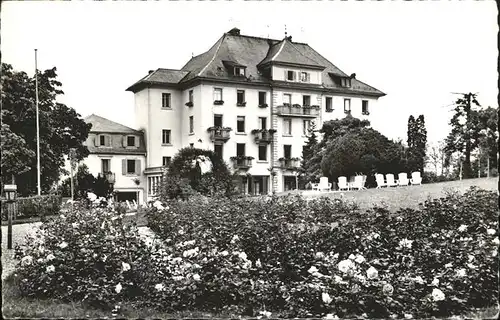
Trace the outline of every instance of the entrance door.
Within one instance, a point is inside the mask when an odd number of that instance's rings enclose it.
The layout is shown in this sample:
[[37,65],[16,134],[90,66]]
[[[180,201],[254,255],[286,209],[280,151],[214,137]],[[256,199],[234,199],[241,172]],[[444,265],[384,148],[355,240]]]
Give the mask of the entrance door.
[[294,176],[284,176],[284,191],[287,191],[296,189],[296,177]]

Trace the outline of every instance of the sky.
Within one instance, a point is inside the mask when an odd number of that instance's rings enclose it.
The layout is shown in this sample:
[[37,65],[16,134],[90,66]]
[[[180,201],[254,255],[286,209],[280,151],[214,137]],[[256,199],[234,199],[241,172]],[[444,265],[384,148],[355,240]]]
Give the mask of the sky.
[[447,137],[453,102],[458,96],[451,93],[471,92],[477,93],[479,102],[484,106],[498,107],[497,70],[498,51],[497,38],[497,8],[494,1],[444,1],[408,2],[372,1],[354,2],[324,1],[292,2],[270,1],[250,2],[236,1],[170,2],[86,2],[6,1],[1,4],[1,36],[2,62],[12,64],[14,69],[34,75],[34,49],[38,48],[38,69],[47,69],[55,66],[65,94],[58,99],[84,116],[94,113],[134,128],[134,95],[124,90],[147,74],[148,70],[159,68],[180,69],[191,57],[207,51],[224,33],[235,27],[241,29],[241,34],[282,39],[286,30],[294,41],[307,43],[347,74],[356,73],[356,78],[386,93],[377,104],[377,109],[371,118],[372,127],[392,139],[406,139],[407,120],[410,115],[425,115],[429,143],[436,142]]

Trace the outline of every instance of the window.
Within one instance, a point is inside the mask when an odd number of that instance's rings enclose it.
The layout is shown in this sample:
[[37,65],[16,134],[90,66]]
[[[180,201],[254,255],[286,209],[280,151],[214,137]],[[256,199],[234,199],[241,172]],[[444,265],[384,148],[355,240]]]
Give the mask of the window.
[[234,75],[239,76],[245,76],[245,69],[246,68],[236,67],[234,69]]
[[261,161],[267,161],[267,145],[259,145],[258,148],[258,159]]
[[259,105],[267,104],[266,103],[267,99],[266,98],[266,92],[259,92],[259,103],[258,101]]
[[223,100],[222,89],[223,88],[214,88],[214,101],[221,101]]
[[237,104],[239,105],[243,105],[245,102],[245,91],[243,90],[237,90]]
[[190,148],[194,148],[194,143],[190,143]]
[[245,117],[243,116],[237,116],[237,132],[240,133],[244,133],[245,131]]
[[135,169],[136,165],[136,160],[127,160],[127,164],[126,171],[127,174],[134,174],[136,173]]
[[101,173],[106,173],[110,172],[110,159],[101,159]]
[[300,81],[303,82],[310,82],[310,74],[306,72],[301,72],[300,75]]
[[303,135],[307,135],[309,132],[309,130],[311,126],[311,120],[303,120]]
[[245,156],[245,144],[237,143],[236,148],[237,146],[236,150],[237,156]]
[[283,130],[283,135],[292,135],[292,119],[283,119],[283,125],[284,123]]
[[293,146],[289,145],[283,145],[284,149],[284,158],[286,159],[290,159],[291,157],[291,147]]
[[364,115],[368,115],[369,113],[368,104],[368,100],[362,100],[362,114]]
[[221,160],[223,157],[223,145],[221,144],[215,144],[214,147],[214,152]]
[[350,113],[351,111],[350,99],[344,99],[344,112],[346,113]]
[[284,94],[283,97],[283,103],[286,104],[291,105],[291,94]]
[[288,70],[287,73],[286,79],[289,81],[294,81],[295,79],[295,72],[290,70]]
[[162,132],[162,144],[171,144],[171,130],[163,129]]
[[99,138],[99,144],[100,146],[104,146],[106,145],[105,140],[105,136],[101,135]]
[[222,115],[214,115],[214,126],[217,127],[221,127],[223,126]]
[[189,102],[191,102],[192,104],[193,100],[193,90],[189,90]]
[[98,135],[98,140],[96,141],[96,145],[102,147],[110,147],[111,145],[111,136],[107,135]]
[[267,129],[267,118],[265,117],[259,117],[259,129],[263,129],[263,130]]
[[341,79],[341,86],[344,87],[351,87],[351,79],[346,77],[342,78]]
[[311,98],[309,95],[303,95],[303,106],[310,106]]
[[162,159],[162,165],[165,166],[169,166],[171,162],[171,157],[169,156],[164,156]]
[[189,133],[194,133],[194,118],[195,117],[191,116],[189,118]]
[[154,196],[157,194],[159,186],[160,186],[161,178],[161,176],[150,176],[152,177],[148,177],[148,193],[150,196]]
[[326,112],[331,112],[333,111],[332,102],[332,97],[326,97],[325,100]]
[[162,93],[162,108],[171,108],[171,94],[169,93]]
[[135,136],[127,136],[127,146],[130,147],[134,147],[135,145]]

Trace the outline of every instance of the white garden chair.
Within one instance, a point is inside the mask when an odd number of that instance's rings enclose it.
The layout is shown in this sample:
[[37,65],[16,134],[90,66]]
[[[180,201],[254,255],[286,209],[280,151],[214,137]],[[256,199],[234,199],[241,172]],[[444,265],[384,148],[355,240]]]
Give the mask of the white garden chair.
[[329,192],[331,190],[332,184],[333,183],[329,183],[328,178],[329,177],[321,177],[320,180],[318,187],[319,192],[327,190],[325,191]]
[[401,186],[408,186],[409,182],[409,180],[407,176],[407,173],[399,173],[398,176],[398,185]]
[[339,190],[349,190],[349,186],[347,182],[347,178],[344,176],[339,176],[338,179],[338,184]]
[[388,187],[398,186],[398,180],[397,182],[394,178],[394,175],[392,174],[386,174],[386,182]]
[[375,174],[375,180],[376,178],[377,187],[375,188],[379,189],[387,186],[387,183],[385,182],[383,174]]
[[313,191],[318,191],[319,183],[311,183],[311,187]]
[[421,185],[422,180],[420,172],[412,172],[412,179],[411,177],[410,182],[412,185],[417,185],[415,184]]
[[355,189],[360,190],[364,188],[363,183],[363,176],[359,175],[354,177],[354,182],[352,184],[351,189]]

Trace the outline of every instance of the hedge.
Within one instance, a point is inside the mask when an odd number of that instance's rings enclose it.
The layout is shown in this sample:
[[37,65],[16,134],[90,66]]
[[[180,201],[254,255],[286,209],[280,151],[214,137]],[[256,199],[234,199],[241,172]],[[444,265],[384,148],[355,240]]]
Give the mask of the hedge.
[[[58,214],[60,210],[62,201],[62,197],[59,195],[40,195],[42,196],[23,197],[17,198],[18,207],[18,211],[16,217],[18,219],[22,219],[38,217],[42,219],[47,216]],[[7,211],[7,201],[4,199],[1,200],[2,217],[2,221],[8,220]]]

